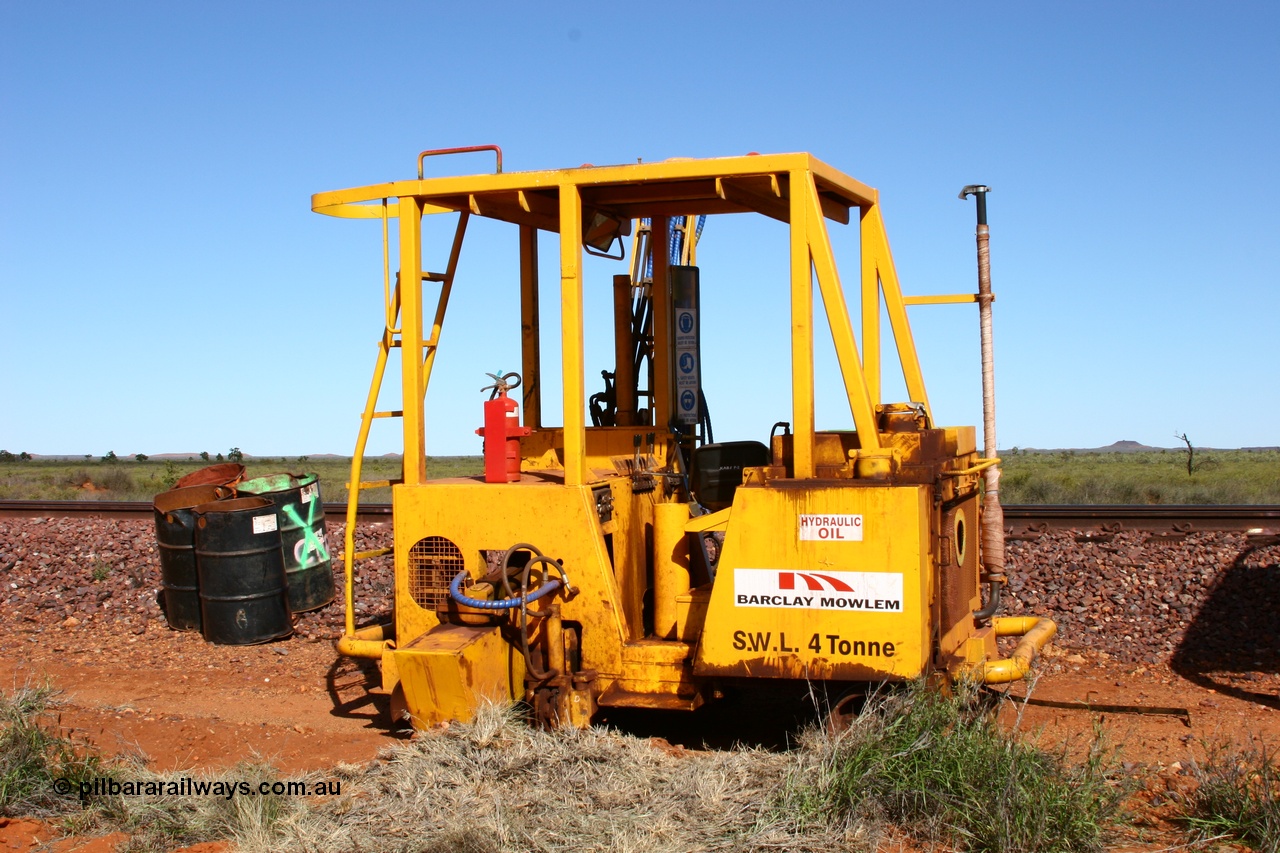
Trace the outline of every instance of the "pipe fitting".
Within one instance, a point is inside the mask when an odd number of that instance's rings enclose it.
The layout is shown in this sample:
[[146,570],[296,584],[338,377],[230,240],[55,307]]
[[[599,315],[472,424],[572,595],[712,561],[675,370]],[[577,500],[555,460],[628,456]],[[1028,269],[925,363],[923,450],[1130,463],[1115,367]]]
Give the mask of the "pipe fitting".
[[1045,647],[1056,633],[1056,624],[1047,617],[998,617],[991,620],[996,636],[1021,636],[1022,638],[1010,658],[987,662],[982,665],[982,682],[986,684],[1002,684],[1020,680],[1026,676],[1036,655]]

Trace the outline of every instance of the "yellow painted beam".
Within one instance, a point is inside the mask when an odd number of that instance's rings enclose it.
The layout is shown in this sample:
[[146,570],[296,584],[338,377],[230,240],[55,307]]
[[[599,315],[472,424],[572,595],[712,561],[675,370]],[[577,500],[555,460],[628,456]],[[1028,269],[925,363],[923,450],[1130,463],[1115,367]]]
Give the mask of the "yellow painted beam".
[[[844,295],[815,185],[810,175],[802,191],[806,204],[808,245],[837,355],[852,416],[862,449],[874,450],[879,448],[878,434],[873,407],[860,361]],[[800,189],[792,182],[792,193]]]
[[[645,182],[673,182],[690,180],[791,173],[796,170],[813,172],[819,179],[820,190],[862,208],[876,204],[876,191],[806,153],[788,153],[691,160],[671,160],[659,162],[545,171],[491,173],[389,182],[354,188],[318,193],[311,198],[314,212],[349,218],[377,218],[382,215],[377,206],[364,203],[408,195],[418,196],[424,213],[434,213],[457,208],[433,205],[431,196],[452,196],[469,205],[471,196],[492,192],[531,192],[569,185],[584,187]],[[713,189],[708,199],[716,199]],[[828,198],[828,208],[835,198]]]
[[974,303],[978,301],[976,294],[949,294],[945,295],[927,295],[904,296],[903,301],[906,306],[917,305],[955,304]]
[[916,349],[911,331],[904,301],[879,206],[870,211],[876,251],[876,263],[887,312],[910,401],[924,404],[926,413],[932,414]]
[[[456,272],[458,261],[470,214],[464,211],[460,213],[446,271],[441,282],[441,291],[438,298],[436,310],[429,338],[430,344],[424,358],[422,382],[422,398],[424,398],[431,376],[435,358]],[[421,292],[420,284],[417,289]]]
[[418,485],[426,481],[423,399],[424,375],[421,353],[423,340],[421,268],[421,208],[416,198],[409,196],[398,198],[400,269],[402,402],[404,412],[403,423],[404,436],[403,449],[404,481],[406,485]]
[[874,226],[879,214],[872,215],[878,208],[873,207],[862,211],[860,222],[861,248],[861,311],[863,350],[862,354],[863,370],[869,397],[873,405],[880,403],[882,351],[880,324],[880,285],[877,264],[877,236]]
[[561,309],[563,376],[563,403],[565,486],[583,485],[586,481],[586,457],[583,308],[582,255],[582,208],[581,197],[576,186],[569,184],[560,187]]
[[807,224],[807,192],[812,180],[808,170],[797,170],[790,173],[790,243],[791,343],[793,414],[793,456],[794,478],[809,479],[815,476],[815,447],[813,313],[813,283]]

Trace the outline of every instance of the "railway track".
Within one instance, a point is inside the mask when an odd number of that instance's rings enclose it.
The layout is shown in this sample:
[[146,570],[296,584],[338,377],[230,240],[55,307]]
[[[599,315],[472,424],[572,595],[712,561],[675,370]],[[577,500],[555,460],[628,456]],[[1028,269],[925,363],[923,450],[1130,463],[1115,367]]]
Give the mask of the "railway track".
[[[1006,530],[1015,538],[1032,538],[1048,530],[1070,529],[1101,534],[1131,530],[1173,535],[1213,531],[1230,531],[1265,536],[1280,535],[1280,506],[1258,505],[1208,506],[1196,505],[1112,505],[1090,506],[1060,505],[1012,505],[1004,507]],[[0,517],[42,517],[133,518],[149,516],[153,510],[149,501],[0,501]],[[390,504],[361,504],[357,518],[363,522],[391,521]],[[346,503],[326,503],[325,508],[326,519],[335,522],[346,521]]]
[[[117,501],[95,500],[71,501],[54,500],[42,501],[0,501],[0,518],[8,517],[31,518],[37,517],[90,518],[134,518],[151,517],[153,510],[151,501]],[[391,521],[391,504],[362,504],[359,509],[358,520],[368,522]],[[346,522],[347,503],[325,503],[325,518],[331,522]]]

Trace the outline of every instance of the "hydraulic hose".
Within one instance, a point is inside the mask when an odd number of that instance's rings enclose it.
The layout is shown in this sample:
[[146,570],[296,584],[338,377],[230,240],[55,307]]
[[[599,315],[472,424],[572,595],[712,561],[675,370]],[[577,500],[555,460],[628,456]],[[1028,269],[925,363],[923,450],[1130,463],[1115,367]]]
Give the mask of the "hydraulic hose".
[[[575,592],[563,567],[557,560],[544,556],[538,548],[528,543],[516,543],[504,553],[501,572],[501,583],[507,598],[496,600],[479,599],[468,596],[462,592],[461,585],[469,576],[465,570],[459,573],[450,584],[450,595],[452,599],[462,605],[485,610],[506,610],[520,608],[519,628],[521,651],[525,661],[528,674],[536,681],[547,681],[560,675],[557,669],[544,670],[534,661],[530,648],[529,613],[528,604],[562,588],[571,595]],[[528,551],[533,555],[521,569],[519,595],[511,588],[510,578],[512,556],[519,551]],[[533,566],[544,564],[558,574],[560,578],[548,578],[533,592],[529,591],[530,576]],[[535,612],[535,616],[546,615]]]
[[999,610],[1001,603],[1001,594],[1003,583],[999,581],[991,581],[987,584],[988,588],[988,603],[979,610],[973,612],[973,618],[977,621],[981,622],[991,618]]
[[[539,599],[563,586],[569,592],[573,591],[563,567],[556,561],[543,555],[539,549],[527,543],[517,543],[505,552],[502,567],[502,585],[509,598],[497,600],[478,599],[465,595],[460,588],[469,574],[465,571],[460,572],[450,584],[450,597],[460,604],[478,609],[493,610],[504,610],[519,607],[523,609],[528,603]],[[510,585],[508,576],[511,557],[520,550],[527,550],[536,555],[525,566],[522,572],[522,581],[520,595],[515,595]],[[553,568],[561,577],[550,579],[532,593],[528,592],[529,573],[531,566],[542,562]]]
[[476,599],[465,595],[461,590],[461,584],[470,575],[464,570],[458,574],[450,584],[450,594],[452,599],[460,604],[478,609],[493,610],[504,610],[516,607],[521,607],[546,595],[561,587],[562,583],[560,579],[551,579],[537,590],[530,594],[499,600]]

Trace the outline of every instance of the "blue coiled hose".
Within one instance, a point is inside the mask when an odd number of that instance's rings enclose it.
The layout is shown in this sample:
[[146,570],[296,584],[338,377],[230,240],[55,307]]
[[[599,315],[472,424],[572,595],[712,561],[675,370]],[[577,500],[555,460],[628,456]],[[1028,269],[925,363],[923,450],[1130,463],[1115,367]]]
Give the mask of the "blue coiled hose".
[[[498,600],[477,599],[464,594],[460,586],[469,576],[468,572],[462,571],[450,582],[450,597],[457,603],[473,608],[487,610],[505,610],[520,608],[519,624],[522,654],[525,660],[528,675],[538,681],[545,681],[558,676],[559,672],[554,669],[542,670],[538,662],[534,660],[530,647],[529,616],[528,604],[562,587],[570,597],[576,594],[560,562],[543,555],[539,549],[528,543],[517,543],[505,552],[501,568],[502,585],[509,597]],[[533,555],[521,569],[520,595],[514,596],[510,583],[511,559],[518,551],[528,551]],[[528,586],[532,569],[540,563],[560,574],[560,578],[547,578],[537,590],[530,592]],[[547,614],[535,613],[535,617]]]
[[544,596],[554,591],[562,586],[562,580],[554,578],[550,579],[535,591],[523,596],[497,600],[476,599],[465,595],[461,590],[461,585],[465,579],[469,577],[468,573],[464,570],[457,575],[451,583],[449,589],[452,599],[460,604],[478,609],[493,610],[504,610],[523,606]]

